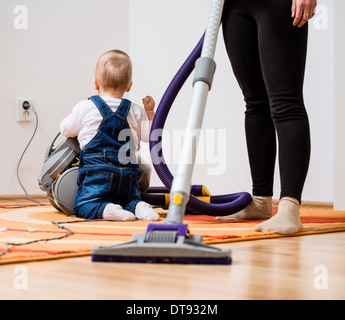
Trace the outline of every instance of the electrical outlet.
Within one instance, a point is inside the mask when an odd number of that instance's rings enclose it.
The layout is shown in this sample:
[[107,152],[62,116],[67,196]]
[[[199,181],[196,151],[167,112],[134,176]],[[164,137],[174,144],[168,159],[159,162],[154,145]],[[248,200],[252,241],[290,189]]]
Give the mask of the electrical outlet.
[[19,122],[30,122],[32,118],[32,112],[33,112],[30,106],[31,102],[31,99],[29,98],[17,98],[16,101],[16,121]]

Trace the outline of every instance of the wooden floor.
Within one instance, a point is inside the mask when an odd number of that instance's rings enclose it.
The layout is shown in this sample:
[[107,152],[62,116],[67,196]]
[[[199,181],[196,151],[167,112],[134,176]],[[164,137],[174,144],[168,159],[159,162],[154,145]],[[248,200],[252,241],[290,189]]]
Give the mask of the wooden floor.
[[[231,266],[173,265],[96,263],[90,261],[90,257],[84,257],[6,265],[0,266],[0,299],[106,299],[129,300],[202,300],[257,299],[345,299],[345,232],[308,236],[241,242],[222,245],[231,249],[233,261]],[[304,205],[328,209],[329,205],[308,203]],[[7,201],[2,199],[0,204]]]

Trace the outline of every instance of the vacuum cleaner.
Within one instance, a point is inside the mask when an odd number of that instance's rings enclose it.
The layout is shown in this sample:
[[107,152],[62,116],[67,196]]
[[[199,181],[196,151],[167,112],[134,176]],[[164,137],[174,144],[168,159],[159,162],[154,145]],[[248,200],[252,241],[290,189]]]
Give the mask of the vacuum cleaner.
[[[231,250],[223,249],[202,244],[202,236],[190,234],[188,230],[188,225],[183,223],[184,216],[187,203],[193,208],[198,208],[198,201],[191,197],[191,180],[196,154],[195,138],[198,139],[198,134],[201,127],[208,93],[211,88],[216,66],[214,59],[215,48],[225,0],[213,0],[207,28],[202,40],[192,54],[190,60],[194,59],[198,54],[199,48],[202,42],[201,56],[196,60],[193,87],[193,95],[187,122],[186,135],[184,139],[176,175],[171,183],[171,177],[166,167],[162,169],[153,158],[158,154],[150,153],[157,172],[170,191],[170,202],[167,216],[163,224],[149,224],[146,234],[134,234],[131,242],[108,247],[92,247],[92,261],[121,262],[179,263],[196,264],[231,264]],[[210,212],[216,212],[219,207],[224,210],[224,206],[228,208],[228,214],[245,206],[251,201],[251,197],[246,194],[241,194],[234,196],[234,200],[231,204],[219,205],[211,205]],[[190,70],[189,60],[178,75],[175,81],[183,81]],[[168,90],[168,96],[161,100],[161,104],[170,99],[174,99],[173,95],[178,92],[174,82]],[[155,118],[162,119],[160,113],[156,114]],[[150,138],[151,151],[154,144]],[[154,131],[157,125],[153,123],[152,128]],[[186,65],[189,70],[185,70]]]
[[38,178],[38,182],[40,189],[46,192],[49,201],[57,210],[62,211],[68,215],[74,215],[74,208],[75,198],[77,194],[78,164],[78,157],[80,153],[79,143],[76,137],[74,138],[68,138],[63,141],[55,148],[54,145],[61,133],[58,133],[46,150],[43,167]]
[[[192,52],[174,77],[163,96],[156,111],[151,130],[150,147],[152,162],[154,168],[164,187],[147,187],[149,183],[145,183],[141,189],[141,198],[152,205],[163,206],[168,206],[167,216],[163,224],[149,224],[145,234],[134,234],[131,242],[113,246],[105,247],[96,246],[92,248],[92,261],[119,262],[183,263],[212,264],[231,264],[231,251],[202,244],[202,235],[189,234],[188,225],[183,223],[185,211],[214,216],[219,216],[233,214],[244,208],[253,200],[248,192],[212,196],[204,185],[191,185],[191,180],[196,151],[195,140],[201,127],[208,93],[211,88],[216,67],[214,55],[223,8],[224,0],[213,0],[208,25],[206,31]],[[54,149],[54,145],[59,133],[46,151],[45,159],[41,174],[38,178],[39,187],[46,192],[49,200],[55,208],[69,215],[73,215],[74,200],[77,192],[78,158],[80,151],[76,138],[68,138]],[[171,107],[177,95],[194,68],[193,94],[187,124],[187,128],[175,178],[171,173],[165,162],[161,146],[162,142],[162,136],[157,135],[163,128]],[[149,177],[142,177],[144,181],[148,181]]]

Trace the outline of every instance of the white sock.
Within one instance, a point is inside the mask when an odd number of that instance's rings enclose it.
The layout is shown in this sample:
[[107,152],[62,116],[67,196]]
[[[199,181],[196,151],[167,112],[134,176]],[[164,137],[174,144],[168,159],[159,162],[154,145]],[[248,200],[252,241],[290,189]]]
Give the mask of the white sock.
[[268,196],[253,196],[252,201],[247,207],[237,213],[231,215],[223,216],[216,217],[217,220],[254,220],[269,219],[272,215],[272,197]]
[[107,204],[104,209],[102,215],[103,219],[110,220],[118,220],[122,221],[131,220],[135,220],[135,215],[132,213],[123,209],[120,205],[109,203],[111,204]]
[[158,213],[147,203],[143,201],[140,201],[136,206],[135,211],[135,215],[138,219],[143,220],[155,220],[153,221],[159,220],[160,217]]
[[274,232],[280,234],[286,235],[295,233],[303,228],[303,226],[300,220],[300,208],[298,200],[294,198],[290,197],[283,197],[279,203],[278,210],[277,214],[267,221],[261,223],[256,226],[255,231],[264,232]]

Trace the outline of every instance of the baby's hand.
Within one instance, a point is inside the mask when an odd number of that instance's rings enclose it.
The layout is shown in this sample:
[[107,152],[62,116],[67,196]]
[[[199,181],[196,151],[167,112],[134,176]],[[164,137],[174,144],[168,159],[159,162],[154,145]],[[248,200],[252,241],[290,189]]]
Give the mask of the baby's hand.
[[142,99],[144,106],[145,110],[148,111],[153,111],[155,106],[155,102],[151,96],[146,96],[146,97]]
[[154,112],[155,102],[151,96],[146,96],[146,97],[142,99],[146,113],[147,113],[149,119],[152,120],[154,115]]

